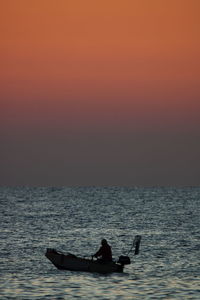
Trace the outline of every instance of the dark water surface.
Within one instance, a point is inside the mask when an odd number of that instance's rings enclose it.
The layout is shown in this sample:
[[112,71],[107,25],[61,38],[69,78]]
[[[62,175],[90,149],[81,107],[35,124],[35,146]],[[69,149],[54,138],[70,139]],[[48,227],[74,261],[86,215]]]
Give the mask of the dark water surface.
[[[158,299],[200,299],[200,188],[185,188],[181,189],[159,188],[114,188],[90,187],[86,188],[0,188],[0,220],[1,224],[0,247],[0,299],[6,299]],[[126,267],[124,274],[115,274],[105,275],[57,270],[46,258],[44,254],[47,247],[84,256],[89,256],[97,250],[101,239],[106,238],[112,246],[114,258],[127,253],[136,234],[142,235],[140,254],[132,258],[133,264]]]

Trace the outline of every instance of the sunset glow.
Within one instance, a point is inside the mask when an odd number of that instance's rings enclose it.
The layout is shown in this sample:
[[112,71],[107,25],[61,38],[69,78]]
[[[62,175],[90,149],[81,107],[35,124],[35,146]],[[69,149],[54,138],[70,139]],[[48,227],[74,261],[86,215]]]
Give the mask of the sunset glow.
[[27,136],[52,136],[52,142],[60,134],[81,135],[91,133],[113,135],[128,133],[136,135],[154,133],[170,134],[176,132],[197,138],[200,126],[200,24],[199,20],[200,4],[198,0],[98,0],[16,0],[1,0],[1,37],[0,58],[1,62],[0,81],[0,132],[4,139],[9,136],[11,143],[13,131],[15,137],[23,135],[24,142]]

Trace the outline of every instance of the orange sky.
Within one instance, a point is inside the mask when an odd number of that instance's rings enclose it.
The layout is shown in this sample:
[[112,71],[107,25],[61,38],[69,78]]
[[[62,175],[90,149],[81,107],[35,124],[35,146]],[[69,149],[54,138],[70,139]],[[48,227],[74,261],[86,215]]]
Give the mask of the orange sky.
[[119,1],[113,0],[100,1],[64,0],[54,1],[50,0],[16,1],[7,0],[1,2],[1,78],[1,101],[6,101],[5,105],[16,105],[21,110],[26,109],[26,103],[38,102],[39,106],[50,104],[53,110],[55,105],[59,105],[63,108],[76,109],[76,105],[83,110],[96,110],[95,106],[102,110],[106,109],[127,110],[133,109],[139,110],[141,105],[144,110],[146,105],[148,111],[153,104],[153,108],[171,110],[195,110],[200,107],[199,101],[200,55],[200,24],[199,19],[200,5],[199,1],[171,0],[162,1],[158,0]]
[[56,130],[65,127],[67,131],[78,132],[84,128],[88,130],[95,129],[103,132],[119,130],[143,132],[160,128],[171,131],[178,129],[185,131],[199,131],[200,91],[200,0],[59,0],[0,0],[1,7],[0,14],[0,67],[0,124],[6,134],[12,133],[13,128],[20,130]]

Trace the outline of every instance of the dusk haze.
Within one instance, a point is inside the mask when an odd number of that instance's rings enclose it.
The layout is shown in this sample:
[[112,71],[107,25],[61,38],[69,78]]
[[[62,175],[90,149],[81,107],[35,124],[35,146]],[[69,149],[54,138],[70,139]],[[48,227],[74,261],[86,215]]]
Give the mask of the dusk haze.
[[167,299],[174,300],[199,300],[200,224],[200,15],[200,0],[0,0],[0,221],[0,299],[43,300],[48,299],[151,300]]
[[100,0],[28,0],[1,0],[0,21],[1,31],[0,66],[0,185],[5,186],[164,186],[198,186],[200,181],[200,11],[200,0]]

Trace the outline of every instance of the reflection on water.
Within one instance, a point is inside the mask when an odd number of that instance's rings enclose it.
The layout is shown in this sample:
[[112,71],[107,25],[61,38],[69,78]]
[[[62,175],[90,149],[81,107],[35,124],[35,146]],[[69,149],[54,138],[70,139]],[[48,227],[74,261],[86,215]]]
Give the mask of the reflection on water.
[[25,299],[29,298],[36,299],[40,298],[53,299],[68,299],[71,297],[90,299],[98,298],[103,299],[141,299],[148,295],[148,298],[156,299],[169,299],[173,298],[180,299],[198,299],[199,285],[198,281],[191,278],[179,279],[165,279],[159,280],[156,278],[143,279],[135,278],[129,278],[133,276],[125,275],[126,276],[118,275],[108,275],[106,276],[94,274],[80,274],[76,273],[75,275],[70,272],[66,272],[66,274],[55,274],[51,277],[41,277],[33,279],[21,278],[13,278],[6,282],[6,285],[1,285],[2,295],[9,297],[13,297],[13,296]]
[[[18,188],[12,189],[0,188],[1,233],[0,254],[1,259],[0,280],[0,296],[4,299],[14,298],[19,299],[118,299],[199,299],[200,285],[199,275],[200,263],[200,226],[199,200],[200,188],[174,189],[95,188],[62,188],[58,189],[44,188]],[[114,257],[127,253],[136,234],[142,234],[141,250],[139,255],[132,258],[133,264],[126,266],[124,273],[103,275],[79,272],[59,271],[45,258],[44,254],[47,247],[70,252],[79,255],[89,256],[97,250],[102,237],[106,237],[112,246]]]

